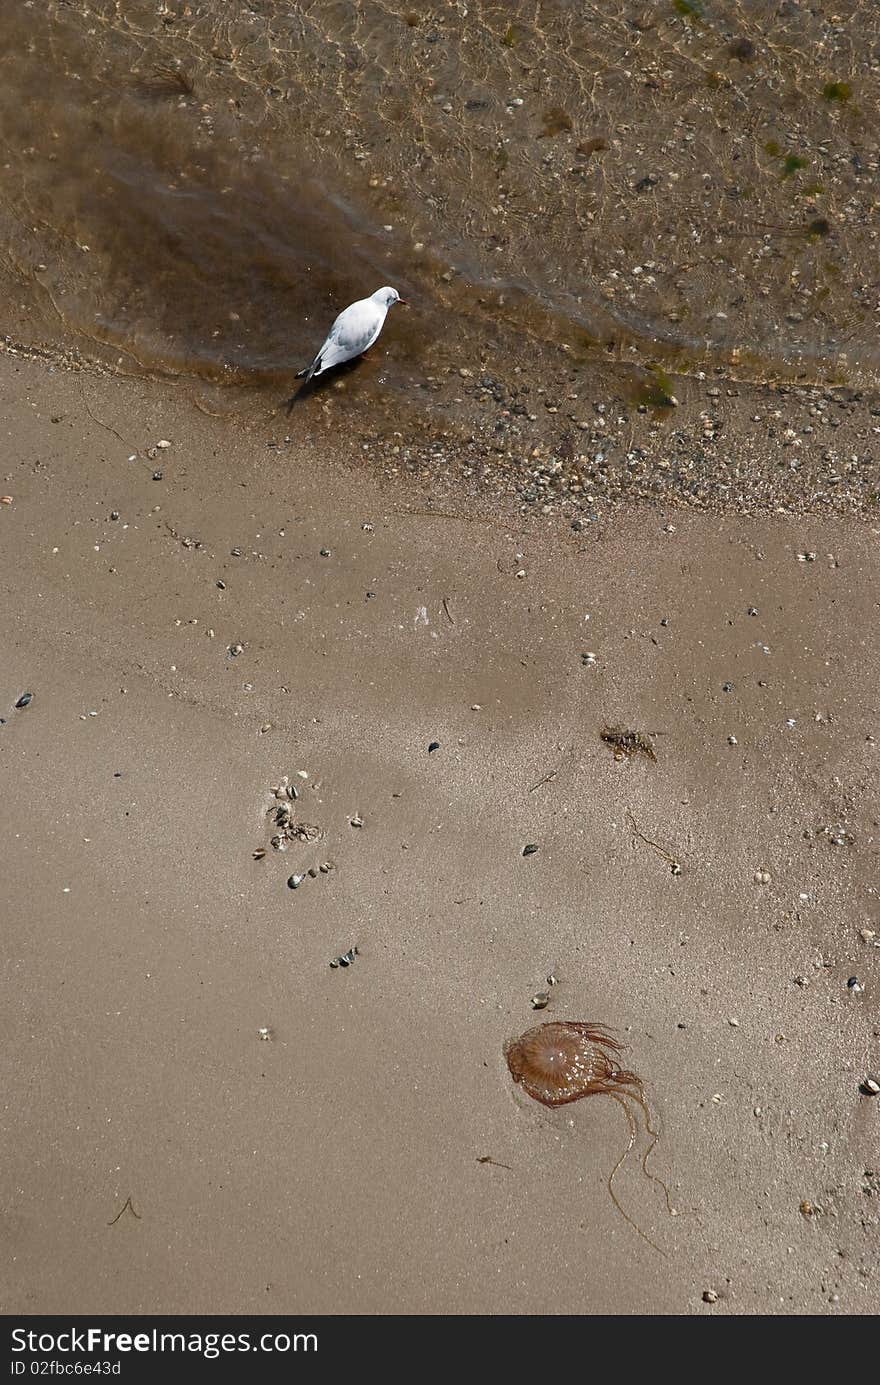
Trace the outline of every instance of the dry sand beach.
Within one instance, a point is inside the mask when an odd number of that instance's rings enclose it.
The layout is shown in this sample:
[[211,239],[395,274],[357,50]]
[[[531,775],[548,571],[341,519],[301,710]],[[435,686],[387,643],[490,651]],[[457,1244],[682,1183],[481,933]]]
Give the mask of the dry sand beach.
[[[79,0],[41,13],[5,2],[0,107],[8,153],[0,172],[0,785],[3,1107],[0,1305],[9,1314],[872,1314],[880,1276],[880,886],[880,568],[876,113],[880,42],[859,7],[607,4],[576,23],[571,5],[435,5],[109,4]],[[653,1150],[640,1106],[636,1146],[608,1184],[631,1139],[624,1110],[607,1094],[548,1109],[511,1081],[504,1045],[535,1024],[591,1020],[616,1032],[659,1136]],[[386,282],[408,297],[365,360],[287,402],[337,310]]]

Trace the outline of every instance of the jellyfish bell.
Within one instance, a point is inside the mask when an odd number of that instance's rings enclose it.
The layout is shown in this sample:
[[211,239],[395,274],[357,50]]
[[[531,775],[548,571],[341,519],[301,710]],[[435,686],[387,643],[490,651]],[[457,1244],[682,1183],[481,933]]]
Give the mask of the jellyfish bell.
[[529,1096],[548,1106],[558,1106],[587,1096],[641,1085],[637,1076],[620,1068],[617,1061],[621,1046],[601,1025],[576,1021],[554,1021],[537,1026],[505,1044],[504,1052],[511,1075]]

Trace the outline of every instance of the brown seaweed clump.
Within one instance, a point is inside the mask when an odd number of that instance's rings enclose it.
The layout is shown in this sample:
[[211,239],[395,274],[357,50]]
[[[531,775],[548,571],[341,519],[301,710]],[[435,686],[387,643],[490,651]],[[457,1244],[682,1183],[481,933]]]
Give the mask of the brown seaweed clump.
[[620,760],[641,754],[652,761],[656,762],[656,756],[652,745],[642,733],[620,727],[614,727],[606,726],[600,733],[600,739],[613,750],[615,760]]
[[605,1182],[616,1208],[637,1233],[655,1249],[663,1253],[628,1215],[616,1197],[613,1186],[615,1176],[635,1145],[638,1131],[628,1098],[641,1109],[650,1143],[641,1160],[643,1174],[663,1188],[669,1213],[673,1213],[666,1184],[647,1169],[647,1161],[660,1136],[653,1127],[641,1080],[636,1074],[620,1067],[616,1058],[622,1047],[605,1027],[591,1022],[553,1021],[532,1028],[504,1045],[504,1053],[512,1078],[529,1096],[549,1107],[555,1107],[593,1095],[609,1095],[621,1105],[626,1115],[630,1133],[629,1143]]

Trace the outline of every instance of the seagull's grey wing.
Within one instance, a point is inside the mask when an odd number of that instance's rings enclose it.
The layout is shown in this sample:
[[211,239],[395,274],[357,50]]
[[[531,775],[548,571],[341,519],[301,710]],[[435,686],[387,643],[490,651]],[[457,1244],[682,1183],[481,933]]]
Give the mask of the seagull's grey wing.
[[314,375],[320,374],[332,367],[354,358],[370,347],[379,335],[385,316],[384,312],[377,312],[375,303],[368,299],[359,301],[349,306],[336,318],[324,343],[308,370],[303,373],[307,381]]
[[322,369],[326,369],[333,365],[342,363],[359,355],[369,347],[375,340],[381,327],[381,321],[377,324],[374,315],[363,312],[353,312],[348,308],[335,322],[320,354]]

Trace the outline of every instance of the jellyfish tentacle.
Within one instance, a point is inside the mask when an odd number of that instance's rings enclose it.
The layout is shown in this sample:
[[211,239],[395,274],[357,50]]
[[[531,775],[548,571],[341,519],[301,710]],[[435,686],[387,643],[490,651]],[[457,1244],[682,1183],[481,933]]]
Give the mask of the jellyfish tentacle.
[[[615,1165],[606,1181],[608,1192],[616,1208],[641,1238],[662,1256],[667,1259],[666,1254],[637,1224],[624,1209],[616,1195],[613,1185],[615,1177],[632,1150],[637,1139],[637,1127],[633,1116],[623,1094],[608,1087],[605,1092],[620,1105],[625,1113],[630,1133],[630,1138],[627,1146]],[[625,1095],[633,1095],[628,1090]]]
[[650,1142],[644,1153],[641,1161],[643,1172],[651,1181],[659,1185],[663,1191],[669,1215],[675,1215],[668,1187],[664,1180],[650,1170],[647,1166],[648,1160],[661,1137],[662,1131],[655,1130],[651,1123],[651,1116],[649,1107],[643,1093],[629,1093],[640,1106],[644,1115],[646,1131],[650,1138]]

